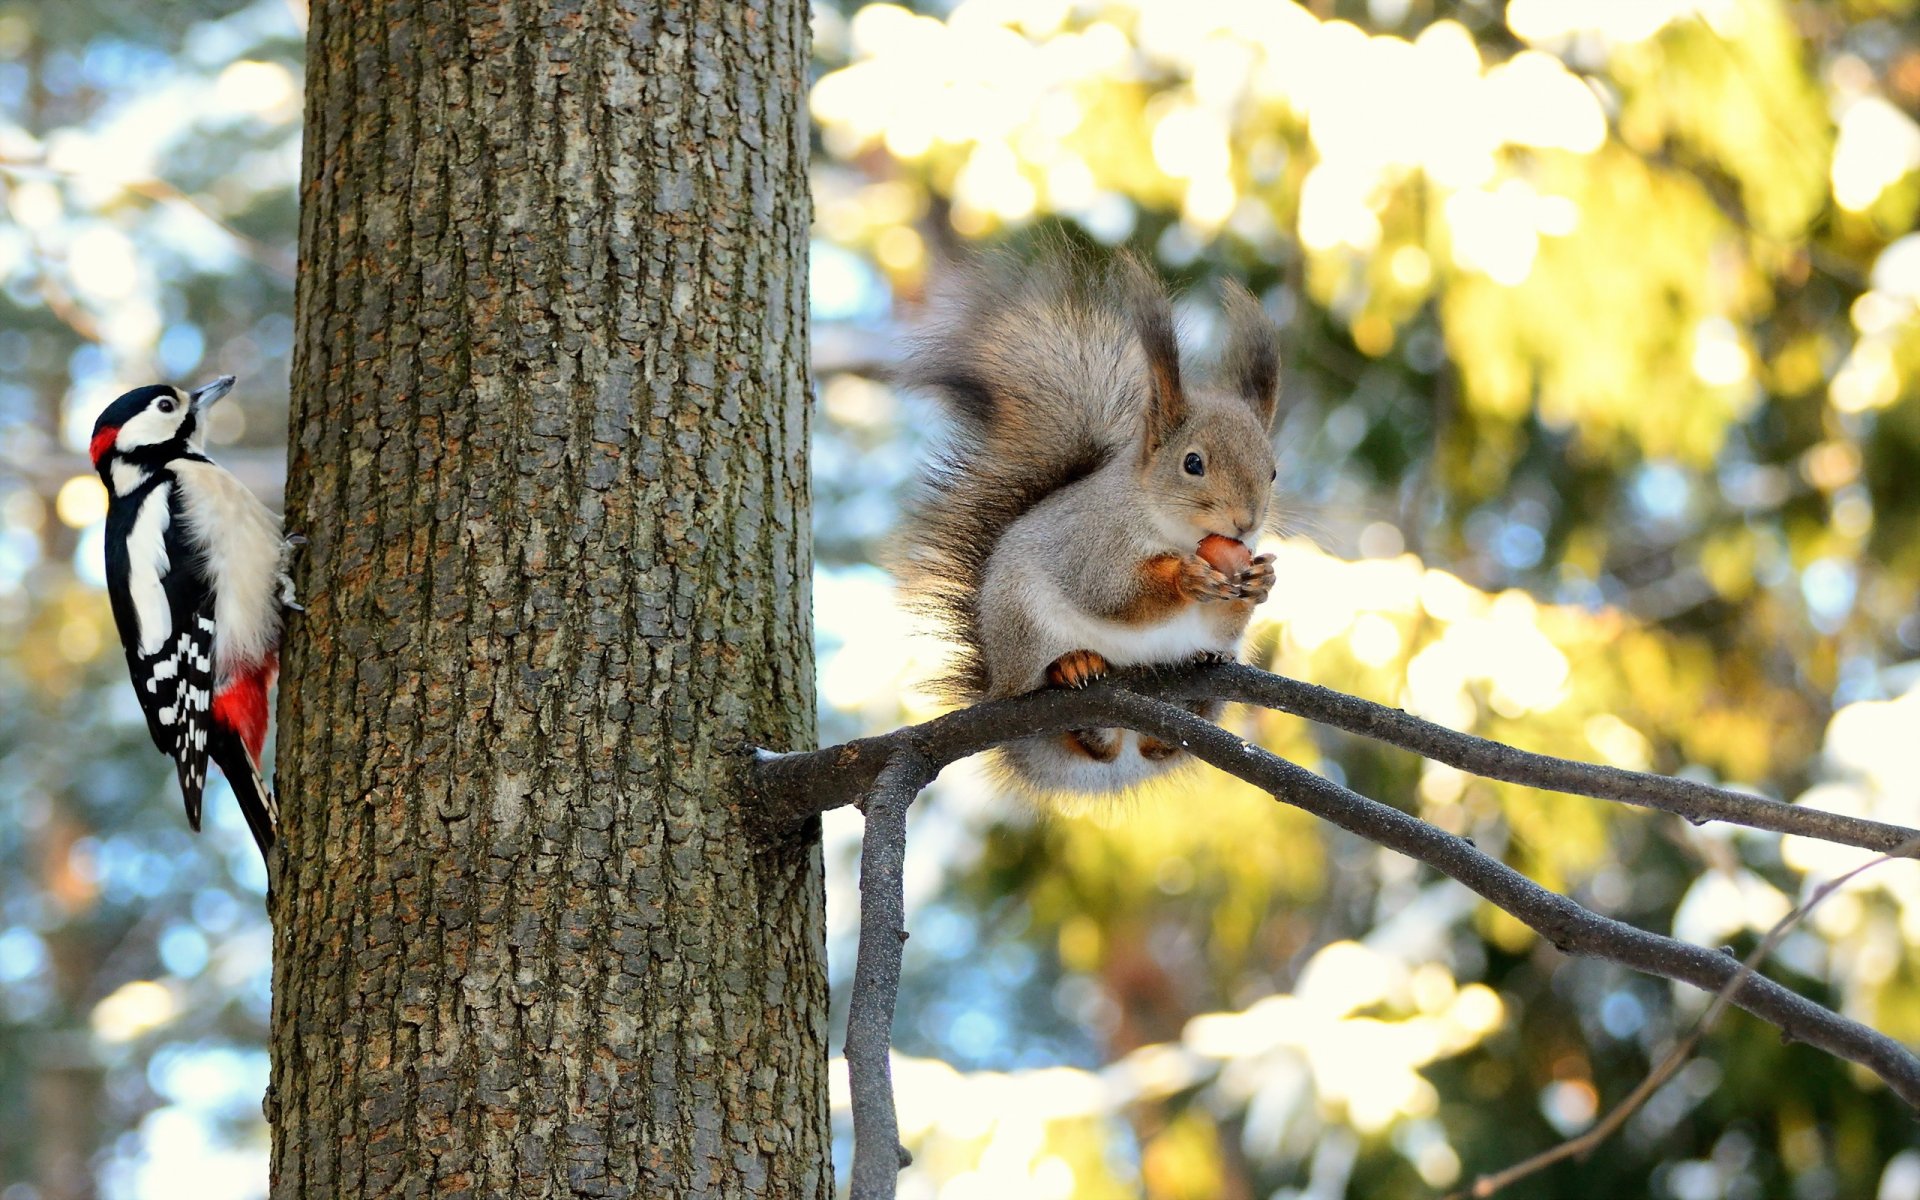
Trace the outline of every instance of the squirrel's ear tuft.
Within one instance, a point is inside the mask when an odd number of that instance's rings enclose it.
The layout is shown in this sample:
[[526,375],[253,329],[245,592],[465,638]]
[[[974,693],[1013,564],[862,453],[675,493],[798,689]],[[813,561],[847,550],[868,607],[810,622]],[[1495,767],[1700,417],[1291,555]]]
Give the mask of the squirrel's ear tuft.
[[1245,399],[1265,426],[1271,429],[1276,415],[1280,383],[1280,365],[1277,330],[1258,301],[1247,288],[1236,281],[1228,280],[1223,287],[1227,331],[1222,358],[1222,383],[1227,390]]
[[1145,453],[1150,458],[1186,419],[1187,407],[1180,379],[1179,351],[1171,303],[1158,278],[1136,255],[1123,251],[1116,259],[1117,278],[1144,354],[1149,394]]

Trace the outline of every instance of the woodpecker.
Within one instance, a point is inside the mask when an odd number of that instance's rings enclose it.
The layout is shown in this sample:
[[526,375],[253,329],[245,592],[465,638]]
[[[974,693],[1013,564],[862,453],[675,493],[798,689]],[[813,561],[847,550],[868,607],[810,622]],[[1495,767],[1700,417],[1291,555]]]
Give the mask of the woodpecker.
[[277,806],[261,776],[260,765],[285,613],[298,608],[286,567],[295,540],[283,536],[281,520],[232,475],[203,453],[207,410],[231,390],[235,378],[225,375],[192,392],[157,384],[128,391],[107,407],[94,424],[89,454],[109,493],[104,559],[111,605],[138,698],[157,748],[174,760],[190,827],[199,830],[209,757],[226,775],[264,859],[276,836]]

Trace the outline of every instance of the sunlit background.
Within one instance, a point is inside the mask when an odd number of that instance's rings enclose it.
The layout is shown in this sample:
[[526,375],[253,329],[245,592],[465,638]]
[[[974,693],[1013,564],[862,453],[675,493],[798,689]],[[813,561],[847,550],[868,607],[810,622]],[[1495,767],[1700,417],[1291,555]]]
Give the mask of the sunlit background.
[[[1203,344],[1223,276],[1249,283],[1286,334],[1278,586],[1249,638],[1255,662],[1535,750],[1737,784],[1830,809],[1920,824],[1920,123],[1920,43],[1913,0],[1367,0],[968,0],[964,3],[815,5],[815,469],[822,729],[833,740],[923,717],[941,652],[902,611],[880,561],[929,409],[881,380],[943,257],[967,243],[1066,236],[1145,249],[1184,290],[1183,321]],[[269,946],[258,863],[232,804],[215,796],[206,835],[192,838],[127,687],[100,581],[101,494],[81,452],[93,415],[128,385],[240,375],[211,432],[215,453],[276,503],[283,469],[304,14],[299,1],[0,0],[0,1200],[262,1196]],[[1569,960],[1450,883],[1214,775],[1102,818],[1036,818],[958,768],[915,810],[898,1075],[910,1198],[1424,1197],[1578,1132],[1639,1079],[1704,998],[1615,968]],[[1271,714],[1229,715],[1265,745],[1457,833],[1605,914],[1737,951],[1855,853],[1489,783]],[[1909,1113],[1871,1079],[1736,1014],[1601,1156],[1522,1185],[1512,1195],[1920,1200],[1920,1137]],[[1920,1042],[1920,868],[1895,863],[1828,903],[1774,955],[1776,978],[1911,1043]],[[851,973],[857,816],[829,820],[831,962],[837,999]]]

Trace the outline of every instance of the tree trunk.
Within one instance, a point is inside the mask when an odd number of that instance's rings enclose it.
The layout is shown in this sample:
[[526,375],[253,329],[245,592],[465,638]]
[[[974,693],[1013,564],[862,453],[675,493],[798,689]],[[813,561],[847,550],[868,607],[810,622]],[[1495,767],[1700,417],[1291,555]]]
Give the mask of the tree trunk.
[[805,315],[807,7],[798,0],[527,0],[466,4],[317,0],[311,16],[288,526],[310,539],[296,573],[308,610],[288,631],[277,768],[285,833],[276,882],[272,1196],[829,1196],[821,862],[813,838],[769,850],[751,841],[738,787],[743,747],[813,742]]

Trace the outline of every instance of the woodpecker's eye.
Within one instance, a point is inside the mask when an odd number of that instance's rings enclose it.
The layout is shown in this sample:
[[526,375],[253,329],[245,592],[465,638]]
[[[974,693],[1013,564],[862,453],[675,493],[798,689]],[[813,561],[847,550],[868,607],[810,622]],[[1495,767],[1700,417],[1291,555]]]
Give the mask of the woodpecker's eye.
[[1187,474],[1195,476],[1202,476],[1206,473],[1202,457],[1197,453],[1191,452],[1184,457],[1183,468]]
[[175,401],[169,397],[162,397],[158,401],[156,406],[161,413],[170,413],[174,412],[177,406]]

